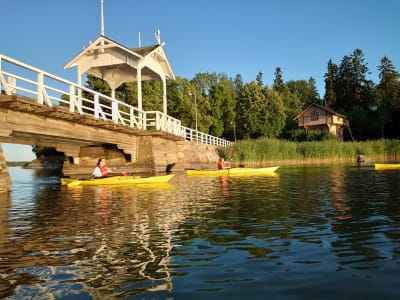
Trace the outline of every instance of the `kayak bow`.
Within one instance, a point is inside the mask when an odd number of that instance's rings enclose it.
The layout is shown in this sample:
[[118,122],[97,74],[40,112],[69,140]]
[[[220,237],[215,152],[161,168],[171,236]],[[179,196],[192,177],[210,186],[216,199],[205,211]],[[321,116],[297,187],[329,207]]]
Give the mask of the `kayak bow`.
[[385,163],[381,164],[375,164],[375,168],[376,170],[393,169],[399,169],[400,167],[400,163]]

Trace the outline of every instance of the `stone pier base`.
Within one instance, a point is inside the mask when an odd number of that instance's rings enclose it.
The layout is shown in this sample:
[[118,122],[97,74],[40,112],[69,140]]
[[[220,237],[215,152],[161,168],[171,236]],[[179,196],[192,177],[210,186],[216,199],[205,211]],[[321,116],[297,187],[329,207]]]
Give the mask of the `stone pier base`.
[[219,157],[218,152],[219,147],[215,146],[192,142],[180,141],[171,141],[164,139],[156,138],[152,138],[152,150],[154,162],[154,168],[156,172],[160,172],[165,171],[167,165],[175,164],[172,169],[174,171],[182,171],[186,169],[197,169],[216,168]]
[[81,147],[78,158],[72,160],[66,156],[64,163],[62,172],[64,176],[83,176],[81,177],[90,176],[97,162],[98,158],[103,157],[107,160],[108,167],[116,168],[116,172],[126,172],[134,174],[139,174],[148,173],[153,174],[164,173],[169,169],[172,171],[182,171],[189,168],[215,168],[218,160],[218,147],[192,142],[170,140],[158,137],[144,136],[138,138],[134,161],[131,156],[116,146],[100,147]]
[[1,144],[0,145],[0,193],[8,192],[11,187],[11,180],[8,169],[6,163],[3,151]]

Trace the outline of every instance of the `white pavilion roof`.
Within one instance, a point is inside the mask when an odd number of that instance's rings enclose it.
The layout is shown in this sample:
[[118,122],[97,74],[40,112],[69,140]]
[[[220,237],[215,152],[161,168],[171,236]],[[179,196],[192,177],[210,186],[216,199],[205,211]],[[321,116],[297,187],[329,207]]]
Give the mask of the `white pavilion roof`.
[[137,69],[141,68],[141,80],[158,80],[162,81],[162,78],[167,78],[175,79],[172,69],[169,64],[168,60],[163,49],[164,43],[145,47],[133,48],[128,48],[104,36],[101,35],[93,42],[64,66],[65,69],[77,66],[79,75],[86,73],[102,79],[106,81],[113,90],[125,82],[133,82],[137,81]]

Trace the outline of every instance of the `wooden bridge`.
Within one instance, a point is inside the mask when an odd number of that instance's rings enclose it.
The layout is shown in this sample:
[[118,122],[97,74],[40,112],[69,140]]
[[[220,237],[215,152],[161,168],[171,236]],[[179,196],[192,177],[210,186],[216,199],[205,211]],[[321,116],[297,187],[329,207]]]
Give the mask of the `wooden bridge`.
[[[33,105],[29,111],[38,115],[49,114],[58,115],[71,120],[85,121],[94,124],[99,120],[126,128],[135,129],[137,134],[141,131],[157,131],[161,134],[178,137],[190,141],[212,145],[226,146],[232,144],[229,141],[200,132],[182,125],[180,120],[159,111],[144,111],[117,99],[97,92],[41,70],[0,54],[0,85],[3,95],[14,97],[2,97],[2,102],[21,102]],[[11,104],[11,107],[24,106],[21,104]],[[66,117],[65,112],[71,113]],[[115,126],[105,126],[110,128]]]
[[[171,161],[160,162],[161,166],[176,161],[179,154],[173,155],[167,151],[180,152],[185,144],[197,147],[205,147],[209,146],[222,147],[232,144],[232,142],[206,134],[182,125],[180,120],[159,111],[144,111],[117,99],[97,92],[6,56],[0,54],[0,142],[54,147],[68,157],[72,165],[84,165],[82,153],[82,147],[100,147],[113,145],[123,152],[128,162],[134,162],[142,159],[153,160],[153,170],[159,159],[153,156],[155,152],[161,151],[165,157],[172,156]],[[148,144],[151,140],[153,155],[140,155],[149,152],[143,144]],[[93,166],[91,161],[89,165]]]

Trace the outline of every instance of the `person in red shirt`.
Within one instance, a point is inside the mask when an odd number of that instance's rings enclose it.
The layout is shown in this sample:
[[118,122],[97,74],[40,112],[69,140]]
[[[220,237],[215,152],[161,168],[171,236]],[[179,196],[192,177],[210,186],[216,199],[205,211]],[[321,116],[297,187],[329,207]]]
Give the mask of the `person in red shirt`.
[[225,167],[225,162],[223,157],[220,157],[217,165],[218,169],[224,169]]

